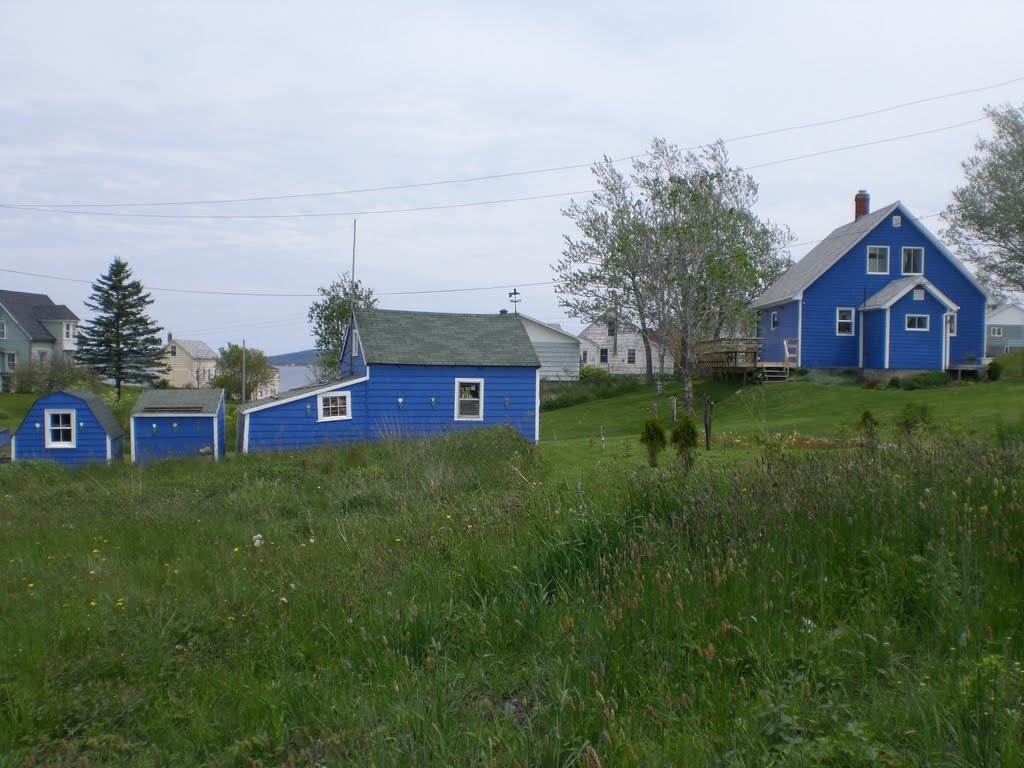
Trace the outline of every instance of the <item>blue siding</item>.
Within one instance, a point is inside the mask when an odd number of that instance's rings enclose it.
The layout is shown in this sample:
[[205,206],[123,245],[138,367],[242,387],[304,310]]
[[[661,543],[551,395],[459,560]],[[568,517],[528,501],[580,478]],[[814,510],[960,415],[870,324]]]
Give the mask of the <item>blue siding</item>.
[[[961,309],[958,314],[958,335],[951,340],[950,364],[964,363],[971,354],[979,360],[983,355],[985,327],[985,295],[930,240],[901,206],[894,212],[902,217],[902,226],[894,227],[890,215],[804,291],[802,354],[801,364],[807,367],[858,367],[860,341],[855,337],[840,337],[835,334],[836,307],[859,307],[891,281],[902,278],[902,247],[920,247],[924,249],[924,276]],[[873,245],[889,246],[889,274],[867,274],[867,248]],[[896,362],[890,347],[890,367],[940,368],[942,359],[922,350],[911,352],[909,347],[902,348],[908,360],[929,361],[927,365],[904,366]],[[868,358],[876,360],[884,351],[872,348],[879,338],[864,339],[865,366]],[[893,316],[892,331],[904,333],[902,315],[899,321]],[[932,329],[938,333],[941,349],[942,323]]]
[[[920,369],[927,370],[942,369],[943,319],[946,309],[930,292],[926,292],[923,300],[914,301],[912,291],[894,304],[890,310],[890,339],[889,368],[898,369]],[[906,331],[906,318],[907,314],[916,315],[929,315],[929,331]]]
[[[65,392],[58,392],[38,398],[15,433],[13,460],[48,460],[70,465],[107,461],[107,434],[87,403],[80,398]],[[45,413],[47,409],[74,410],[75,448],[45,448],[45,435],[47,428]],[[114,459],[120,458],[123,445],[121,437],[114,439],[112,454]]]
[[214,424],[219,425],[216,440],[217,456],[223,456],[225,444],[224,433],[224,410],[222,405],[217,414],[201,415],[157,415],[141,413],[132,416],[135,461],[139,464],[172,457],[199,457],[201,449],[208,448],[212,451],[215,447]]
[[[536,440],[536,368],[514,368],[375,365],[369,367],[369,380],[335,388],[329,392],[349,392],[351,419],[317,422],[317,394],[244,414],[243,419],[248,421],[248,451],[299,450],[326,445],[379,439],[383,437],[415,437],[502,424],[509,424],[531,441]],[[479,421],[455,421],[455,383],[456,379],[483,379],[483,419]]]
[[885,328],[886,312],[883,308],[863,313],[863,368],[880,369],[885,368]]
[[[784,340],[788,338],[799,338],[799,302],[794,301],[781,305],[758,311],[758,335],[761,340],[760,354],[761,360],[771,362],[782,362],[786,359]],[[772,312],[777,312],[777,326],[775,330],[771,330],[771,316]]]

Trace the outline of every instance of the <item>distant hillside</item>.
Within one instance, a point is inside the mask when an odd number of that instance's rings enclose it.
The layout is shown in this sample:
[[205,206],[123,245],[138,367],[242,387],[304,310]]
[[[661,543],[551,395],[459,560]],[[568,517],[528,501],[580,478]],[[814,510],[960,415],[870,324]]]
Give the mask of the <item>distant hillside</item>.
[[275,366],[288,365],[312,365],[316,360],[319,354],[319,350],[315,349],[306,350],[272,356],[268,357],[268,363]]

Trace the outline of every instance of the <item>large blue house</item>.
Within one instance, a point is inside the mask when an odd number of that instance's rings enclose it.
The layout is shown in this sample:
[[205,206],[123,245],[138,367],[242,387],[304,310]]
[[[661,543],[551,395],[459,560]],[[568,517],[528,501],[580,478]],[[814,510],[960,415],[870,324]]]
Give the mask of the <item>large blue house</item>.
[[520,318],[514,314],[470,315],[367,309],[357,311],[350,324],[342,355],[340,380],[328,384],[284,392],[238,409],[238,450],[245,453],[275,450],[298,450],[332,444],[359,442],[388,437],[414,437],[502,424],[512,426],[533,443],[539,437],[539,360]]
[[984,356],[987,293],[959,260],[898,201],[871,213],[868,193],[862,190],[855,197],[855,220],[836,229],[773,284],[751,305],[756,311],[761,364],[771,361],[811,368],[859,368],[868,371],[946,370],[978,366]]

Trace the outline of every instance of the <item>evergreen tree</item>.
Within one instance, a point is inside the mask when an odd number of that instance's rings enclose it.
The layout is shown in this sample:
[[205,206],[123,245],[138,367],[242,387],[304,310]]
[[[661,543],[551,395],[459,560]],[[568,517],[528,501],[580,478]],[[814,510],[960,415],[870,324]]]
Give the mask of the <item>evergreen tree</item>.
[[132,279],[131,268],[119,257],[115,257],[105,274],[92,284],[93,291],[85,305],[95,313],[95,317],[80,327],[77,359],[79,363],[114,382],[117,400],[120,401],[122,383],[149,384],[158,381],[160,373],[168,371],[169,367],[164,361],[165,352],[159,334],[163,330],[146,315],[146,308],[153,303],[149,293],[145,293],[140,282]]

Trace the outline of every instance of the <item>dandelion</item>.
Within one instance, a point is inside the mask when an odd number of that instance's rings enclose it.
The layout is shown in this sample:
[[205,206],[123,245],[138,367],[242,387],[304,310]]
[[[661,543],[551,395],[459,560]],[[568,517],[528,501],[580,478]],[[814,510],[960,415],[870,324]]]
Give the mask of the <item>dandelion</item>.
[[95,600],[91,600],[90,599],[89,604],[91,607],[95,607],[96,606],[96,602]]
[[236,619],[236,617],[232,615],[228,615],[227,620],[230,622],[234,622]]
[[95,548],[91,550],[92,554],[96,554],[100,553],[100,550]]
[[471,524],[467,524],[467,529],[473,529],[474,526]]
[[233,552],[237,554],[240,550],[241,549],[237,546],[233,548]]
[[125,604],[125,599],[123,598],[118,598],[118,599],[115,604],[115,607],[122,610]]
[[264,542],[264,538],[261,534],[257,534],[253,536],[253,546],[257,548],[261,547]]
[[397,537],[395,537],[394,540],[395,543],[401,543],[401,538]]

